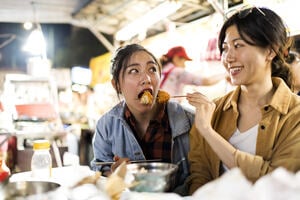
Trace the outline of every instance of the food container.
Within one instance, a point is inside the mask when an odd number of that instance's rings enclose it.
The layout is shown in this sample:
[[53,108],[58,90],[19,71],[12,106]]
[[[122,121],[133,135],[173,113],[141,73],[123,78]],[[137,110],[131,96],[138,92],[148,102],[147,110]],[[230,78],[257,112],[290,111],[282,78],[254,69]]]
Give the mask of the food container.
[[18,181],[16,182],[10,182],[5,185],[1,185],[0,195],[0,199],[6,199],[4,200],[13,199],[23,199],[28,196],[37,195],[49,192],[59,188],[60,184],[52,182],[42,181]]
[[150,163],[143,163],[127,164],[127,172],[126,177],[132,186],[129,188],[131,191],[144,192],[167,192],[173,190],[176,183],[176,175],[178,167],[176,164],[167,163],[159,162],[154,162]]

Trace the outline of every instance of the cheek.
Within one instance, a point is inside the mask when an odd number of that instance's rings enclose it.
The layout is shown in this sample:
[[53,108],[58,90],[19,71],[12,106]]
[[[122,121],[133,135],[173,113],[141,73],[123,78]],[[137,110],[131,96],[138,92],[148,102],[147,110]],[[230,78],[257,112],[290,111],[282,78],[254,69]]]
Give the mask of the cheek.
[[152,79],[153,80],[151,80],[153,85],[157,85],[159,88],[159,84],[161,80],[161,77],[158,73],[157,75],[154,75]]
[[297,76],[299,76],[300,78],[300,73],[299,75],[300,69],[300,62],[295,66],[296,70],[295,71],[297,72]]
[[135,86],[137,81],[136,80],[132,78],[128,78],[124,77],[125,78],[121,80],[120,83],[120,87],[124,89],[132,88],[133,86],[134,84]]
[[120,80],[120,92],[124,94],[125,93],[128,91],[128,88],[132,87],[131,84],[131,80],[127,78],[126,77],[125,75],[124,77],[122,77],[118,80]]
[[223,53],[221,57],[221,62],[225,69],[227,70],[228,69],[227,65],[228,67],[228,63],[226,61],[225,56]]

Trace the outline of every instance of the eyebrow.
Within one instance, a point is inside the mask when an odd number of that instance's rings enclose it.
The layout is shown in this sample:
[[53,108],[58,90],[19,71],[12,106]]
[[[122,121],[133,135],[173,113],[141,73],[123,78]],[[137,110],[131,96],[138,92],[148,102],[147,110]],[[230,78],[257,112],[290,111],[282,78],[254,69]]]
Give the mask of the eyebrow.
[[[133,63],[127,66],[128,67],[137,66],[141,65],[138,63]],[[148,61],[147,64],[148,65],[149,64],[153,64],[158,65],[156,62],[152,61]]]
[[[231,41],[234,42],[241,40],[244,41],[243,39],[239,37],[240,38],[236,38]],[[225,42],[225,39],[223,42],[224,45],[224,43],[227,44],[229,42]]]

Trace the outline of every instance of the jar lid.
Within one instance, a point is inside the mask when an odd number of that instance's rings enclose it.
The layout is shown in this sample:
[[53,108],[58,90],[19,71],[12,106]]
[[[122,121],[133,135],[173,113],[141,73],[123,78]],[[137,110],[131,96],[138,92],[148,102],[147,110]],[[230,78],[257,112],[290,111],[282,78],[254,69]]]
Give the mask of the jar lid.
[[34,150],[41,149],[49,149],[50,147],[50,142],[47,140],[35,140],[33,143],[33,148]]

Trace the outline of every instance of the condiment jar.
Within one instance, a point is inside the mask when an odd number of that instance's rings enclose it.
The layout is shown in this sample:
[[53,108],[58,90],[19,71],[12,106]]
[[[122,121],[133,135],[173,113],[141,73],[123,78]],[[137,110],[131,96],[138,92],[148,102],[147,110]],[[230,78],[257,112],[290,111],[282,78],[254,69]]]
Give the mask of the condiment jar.
[[33,143],[33,148],[34,152],[32,157],[31,164],[32,177],[38,179],[47,179],[51,178],[52,172],[52,159],[49,151],[50,149],[50,144],[48,140],[35,140]]

